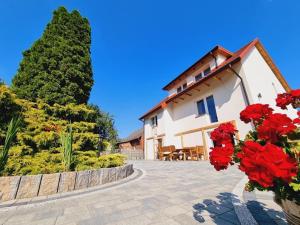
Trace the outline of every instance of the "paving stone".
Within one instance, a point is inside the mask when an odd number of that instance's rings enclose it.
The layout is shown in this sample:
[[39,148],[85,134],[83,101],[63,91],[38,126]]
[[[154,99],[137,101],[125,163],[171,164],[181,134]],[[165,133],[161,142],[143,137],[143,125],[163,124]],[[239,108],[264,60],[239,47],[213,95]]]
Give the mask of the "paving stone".
[[59,182],[60,176],[59,172],[54,174],[44,174],[42,177],[42,179],[39,191],[39,196],[45,196],[57,193],[58,189]]
[[6,177],[0,177],[0,201],[6,201],[15,199],[16,194],[18,189],[18,187],[20,180],[20,176],[10,176]]
[[19,188],[17,194],[16,199],[31,198],[37,196],[40,185],[42,175],[29,175],[25,176],[22,176],[20,182]]
[[61,175],[59,185],[58,191],[59,193],[66,192],[74,190],[76,177],[76,172],[62,172]]
[[[228,196],[230,196],[230,192],[243,176],[237,169],[232,169],[220,174],[215,172],[208,162],[179,162],[139,161],[134,163],[134,168],[140,168],[146,173],[137,180],[119,186],[89,193],[61,199],[45,203],[33,205],[29,208],[26,206],[19,206],[18,210],[0,211],[0,218],[15,219],[10,221],[11,224],[36,224],[51,223],[52,220],[56,219],[56,225],[78,225],[82,224],[87,225],[103,225],[149,225],[182,225],[186,224],[190,225],[199,224],[199,220],[204,220],[206,224],[214,224],[225,225],[229,223],[234,225],[234,215],[230,214],[232,207],[228,201]],[[101,178],[104,183],[109,181],[109,169],[103,169],[103,173]],[[132,172],[132,166],[126,165],[126,173]],[[74,188],[75,175],[73,177],[73,183],[68,181],[69,187]],[[220,184],[225,179],[224,191]],[[217,213],[210,208],[218,208]],[[226,209],[222,215],[223,209]],[[90,178],[90,185],[92,182]]]

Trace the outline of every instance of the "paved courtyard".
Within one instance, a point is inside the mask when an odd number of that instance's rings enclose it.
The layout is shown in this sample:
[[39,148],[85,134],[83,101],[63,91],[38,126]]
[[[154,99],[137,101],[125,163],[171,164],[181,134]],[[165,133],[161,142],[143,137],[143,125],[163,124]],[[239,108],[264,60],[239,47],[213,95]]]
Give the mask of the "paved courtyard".
[[218,224],[222,225],[233,224],[239,224],[237,217],[234,212],[231,202],[231,192],[235,186],[243,176],[237,169],[233,167],[223,172],[216,172],[208,162],[171,162],[149,161],[135,161],[134,167],[142,170],[145,173],[137,179],[122,185],[107,189],[90,193],[42,203],[14,207],[9,209],[0,209],[0,224],[10,225],[11,224],[21,225],[25,224],[58,225],[62,224],[69,225],[164,225],[169,225]]

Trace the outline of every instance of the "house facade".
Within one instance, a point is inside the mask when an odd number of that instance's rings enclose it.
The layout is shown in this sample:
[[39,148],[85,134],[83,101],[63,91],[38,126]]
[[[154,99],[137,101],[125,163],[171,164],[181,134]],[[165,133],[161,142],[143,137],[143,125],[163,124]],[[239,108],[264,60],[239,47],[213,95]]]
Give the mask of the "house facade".
[[210,148],[214,146],[210,138],[210,132],[220,124],[226,122],[232,122],[238,130],[238,138],[244,138],[253,125],[241,122],[239,118],[239,114],[247,105],[255,103],[261,103],[268,104],[279,112],[288,113],[290,117],[295,118],[297,112],[290,107],[288,111],[283,111],[275,106],[275,99],[278,93],[286,92],[291,89],[276,66],[258,39],[255,39],[235,52],[231,52],[221,46],[217,46],[210,51],[190,67],[165,86],[162,89],[168,92],[168,96],[146,113],[140,119],[144,124],[144,146],[145,158],[150,160],[157,159],[157,150],[159,145],[164,146],[173,145],[177,148],[200,146],[204,146],[205,152],[204,158],[208,159]]

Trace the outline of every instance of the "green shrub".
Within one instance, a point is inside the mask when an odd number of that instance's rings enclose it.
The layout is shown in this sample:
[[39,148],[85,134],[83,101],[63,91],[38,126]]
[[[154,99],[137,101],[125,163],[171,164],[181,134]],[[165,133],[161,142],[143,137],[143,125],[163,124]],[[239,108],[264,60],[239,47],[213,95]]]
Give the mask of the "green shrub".
[[[74,154],[80,158],[76,160],[76,170],[89,169],[111,166],[109,160],[99,160],[97,156],[99,152],[98,145],[104,146],[103,150],[111,149],[116,141],[116,136],[111,134],[117,133],[113,127],[113,119],[106,114],[100,111],[99,107],[92,107],[88,105],[80,104],[82,105],[69,104],[64,106],[56,104],[51,106],[40,100],[36,102],[31,102],[27,100],[16,98],[6,86],[0,90],[10,93],[12,102],[20,109],[22,109],[21,113],[23,118],[21,128],[17,135],[15,146],[12,147],[9,153],[9,158],[4,173],[7,175],[15,175],[45,173],[49,173],[63,171],[63,153],[60,147],[59,133],[66,128],[69,123],[68,118],[72,118],[73,140],[73,146]],[[108,134],[106,139],[102,139],[99,145],[99,125]],[[6,130],[1,128],[2,124],[0,123],[0,149],[4,142]],[[106,119],[101,119],[104,114]]]

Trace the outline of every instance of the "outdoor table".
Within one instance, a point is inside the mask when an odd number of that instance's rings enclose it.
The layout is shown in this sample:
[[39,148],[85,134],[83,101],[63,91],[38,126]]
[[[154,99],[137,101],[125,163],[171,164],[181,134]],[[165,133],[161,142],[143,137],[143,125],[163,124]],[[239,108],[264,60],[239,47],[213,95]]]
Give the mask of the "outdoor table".
[[183,160],[185,161],[186,160],[186,156],[187,152],[189,155],[190,153],[191,148],[179,148],[181,149],[176,149],[176,153],[177,152],[179,156],[183,156]]

